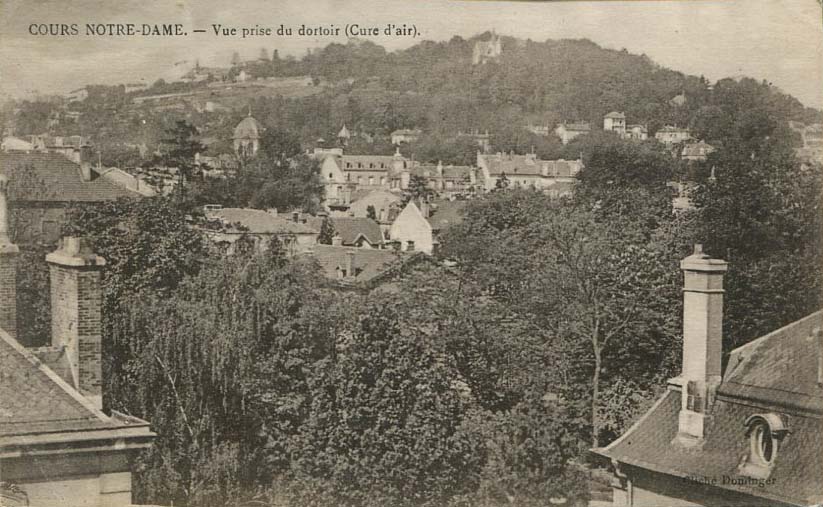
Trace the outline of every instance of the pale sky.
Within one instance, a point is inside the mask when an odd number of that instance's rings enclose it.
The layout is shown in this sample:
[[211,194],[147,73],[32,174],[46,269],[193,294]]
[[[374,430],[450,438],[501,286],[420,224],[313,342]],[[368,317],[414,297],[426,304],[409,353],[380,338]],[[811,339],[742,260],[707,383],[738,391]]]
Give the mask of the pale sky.
[[[588,38],[604,47],[646,55],[663,66],[689,74],[704,75],[712,81],[729,76],[745,75],[766,80],[810,106],[823,109],[823,17],[819,0],[700,0],[520,2],[449,0],[117,0],[0,0],[0,95],[22,96],[35,90],[45,93],[61,93],[88,84],[113,84],[144,79],[150,83],[173,72],[175,62],[200,60],[201,64],[226,66],[234,50],[251,59],[262,49],[300,56],[309,48],[346,41],[346,37],[257,37],[246,39],[213,36],[210,28],[213,23],[238,27],[316,26],[333,24],[342,27],[349,23],[381,27],[388,23],[415,25],[420,33],[418,38],[375,37],[369,39],[391,50],[404,48],[424,40],[448,40],[454,35],[468,37],[493,28],[500,34],[538,41],[566,38]],[[86,23],[183,23],[188,37],[89,37],[82,34]],[[58,37],[29,35],[31,23],[78,23],[82,35]],[[209,29],[205,34],[190,33],[194,29]]]

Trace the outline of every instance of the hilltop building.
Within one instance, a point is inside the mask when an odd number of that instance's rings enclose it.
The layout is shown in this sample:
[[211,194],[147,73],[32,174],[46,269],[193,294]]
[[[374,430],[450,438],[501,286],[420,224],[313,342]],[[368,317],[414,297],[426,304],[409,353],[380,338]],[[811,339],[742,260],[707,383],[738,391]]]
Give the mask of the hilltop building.
[[666,392],[627,432],[610,444],[592,452],[609,460],[613,471],[614,506],[655,507],[666,505],[713,506],[795,506],[818,505],[823,501],[823,371],[823,314],[817,312],[733,350],[723,372],[722,363],[723,277],[728,267],[725,261],[709,258],[698,244],[693,254],[680,263],[684,273],[683,346],[682,373],[669,381]]
[[686,142],[692,139],[689,129],[666,125],[655,133],[655,138],[662,143],[668,146],[680,143]]
[[626,132],[626,117],[624,113],[620,112],[611,112],[604,116],[603,127],[604,131],[612,131],[617,133],[621,138],[625,136]]
[[492,31],[490,40],[486,41],[477,41],[473,49],[473,54],[472,61],[474,65],[483,64],[496,60],[502,53],[502,42],[500,36],[493,31]]
[[399,145],[405,143],[413,143],[417,141],[422,134],[422,131],[419,129],[401,129],[393,131],[390,135],[391,137],[391,143],[394,145]]
[[646,126],[638,124],[631,125],[627,125],[625,135],[624,133],[624,138],[628,139],[639,140],[644,140],[648,139],[648,131]]
[[571,123],[561,123],[557,125],[554,132],[565,146],[567,144],[572,140],[579,136],[590,133],[591,129],[591,125],[587,122],[575,122]]
[[101,269],[105,260],[91,252],[81,238],[64,238],[60,248],[46,256],[50,273],[51,307],[52,315],[50,345],[29,349],[17,341],[16,276],[19,248],[9,239],[9,215],[7,205],[8,179],[0,174],[0,365],[0,397],[2,404],[0,411],[0,505],[71,505],[75,506],[130,505],[132,500],[132,467],[137,455],[150,446],[154,436],[146,421],[112,411],[102,411],[103,379],[101,351],[105,338],[102,334],[101,306],[102,298]]
[[689,161],[703,161],[707,160],[708,155],[716,151],[713,146],[703,141],[701,141],[694,143],[689,143],[684,146],[681,152],[681,159]]

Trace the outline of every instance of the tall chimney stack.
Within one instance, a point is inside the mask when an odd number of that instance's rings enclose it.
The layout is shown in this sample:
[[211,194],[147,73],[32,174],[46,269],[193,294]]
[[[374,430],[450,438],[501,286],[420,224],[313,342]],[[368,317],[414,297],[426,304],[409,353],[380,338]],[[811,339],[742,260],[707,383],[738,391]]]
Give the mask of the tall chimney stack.
[[52,347],[64,347],[71,366],[73,380],[79,391],[92,401],[98,408],[102,408],[102,362],[101,307],[102,303],[101,270],[105,263],[104,259],[92,253],[81,237],[64,237],[60,248],[46,256],[50,272],[52,320]]
[[678,379],[681,387],[682,395],[678,432],[681,441],[690,442],[697,442],[703,439],[706,414],[714,397],[714,393],[721,380],[722,332],[723,308],[723,276],[729,266],[725,261],[711,258],[703,252],[702,245],[697,244],[694,249],[694,253],[681,261],[681,269],[684,273],[683,355],[681,375]]
[[16,275],[19,252],[17,245],[13,244],[9,235],[10,212],[8,206],[8,189],[9,179],[4,175],[0,174],[0,327],[17,340],[16,282]]

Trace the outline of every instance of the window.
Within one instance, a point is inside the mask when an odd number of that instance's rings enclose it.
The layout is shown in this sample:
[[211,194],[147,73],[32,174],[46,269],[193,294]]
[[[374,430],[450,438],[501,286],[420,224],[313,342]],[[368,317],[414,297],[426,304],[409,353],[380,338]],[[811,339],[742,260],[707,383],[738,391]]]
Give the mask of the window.
[[386,183],[386,179],[385,177],[381,177],[380,182],[381,185],[385,185]]
[[745,424],[747,428],[746,435],[749,440],[749,450],[748,455],[738,469],[741,475],[763,479],[769,476],[776,459],[781,441],[789,432],[783,417],[775,413],[755,414],[747,419]]
[[334,179],[333,178],[333,174],[331,173],[329,173],[328,178],[330,180]]

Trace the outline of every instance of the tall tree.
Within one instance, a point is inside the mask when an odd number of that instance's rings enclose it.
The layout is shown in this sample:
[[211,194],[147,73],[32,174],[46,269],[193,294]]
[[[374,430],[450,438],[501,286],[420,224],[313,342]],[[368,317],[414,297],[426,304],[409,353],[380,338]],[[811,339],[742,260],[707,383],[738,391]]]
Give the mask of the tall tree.
[[205,147],[199,140],[199,131],[195,126],[184,120],[178,120],[173,127],[166,130],[164,138],[162,142],[165,147],[165,152],[161,157],[162,163],[167,167],[177,168],[178,172],[178,184],[179,194],[181,198],[185,196],[185,185],[191,182],[195,167],[195,156],[204,151]]

